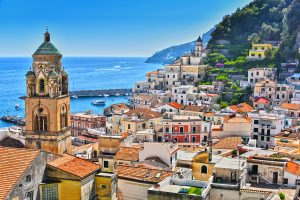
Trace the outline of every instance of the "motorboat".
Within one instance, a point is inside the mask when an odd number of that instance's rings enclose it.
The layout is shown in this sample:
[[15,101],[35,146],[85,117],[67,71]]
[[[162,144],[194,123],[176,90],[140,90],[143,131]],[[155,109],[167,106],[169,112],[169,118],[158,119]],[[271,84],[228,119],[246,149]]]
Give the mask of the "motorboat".
[[102,95],[105,97],[109,97],[111,95],[107,94]]
[[93,100],[91,104],[95,106],[101,105],[105,105],[105,100],[94,100],[94,102]]
[[72,95],[71,98],[76,99],[78,99],[78,96],[76,95]]
[[15,106],[15,110],[20,110],[21,108],[20,104],[16,104]]

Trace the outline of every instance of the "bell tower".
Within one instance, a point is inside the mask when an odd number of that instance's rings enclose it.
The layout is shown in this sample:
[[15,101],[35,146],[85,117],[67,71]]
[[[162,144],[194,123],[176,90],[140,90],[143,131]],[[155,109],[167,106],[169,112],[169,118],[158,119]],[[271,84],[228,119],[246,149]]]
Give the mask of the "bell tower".
[[196,44],[194,52],[195,56],[200,57],[201,57],[202,51],[202,40],[201,36],[199,36],[196,42]]
[[63,69],[61,61],[62,55],[50,41],[50,34],[47,30],[44,35],[44,41],[35,52],[33,55],[33,61],[31,69],[26,73],[26,96],[25,100],[26,114],[25,147],[31,149],[40,149],[58,154],[71,153],[70,120],[70,97],[68,93],[68,73]]

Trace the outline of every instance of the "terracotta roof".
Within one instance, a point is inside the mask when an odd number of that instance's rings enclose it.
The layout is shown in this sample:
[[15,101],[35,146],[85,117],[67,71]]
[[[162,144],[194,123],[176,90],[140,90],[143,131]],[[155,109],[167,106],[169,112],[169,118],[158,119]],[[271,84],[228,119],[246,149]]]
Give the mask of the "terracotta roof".
[[213,149],[236,149],[239,144],[240,146],[241,142],[241,137],[227,137],[223,139],[222,139],[217,143],[213,145]]
[[152,111],[148,109],[142,108],[138,108],[133,110],[132,110],[126,113],[127,116],[131,117],[136,116],[134,117],[138,117],[139,114],[140,116],[141,117],[139,118],[148,120],[150,119],[161,118],[162,116],[162,115],[156,112]]
[[89,137],[82,135],[78,136],[77,138],[84,140],[89,141],[94,143],[98,141],[98,139],[96,138]]
[[62,157],[55,160],[49,163],[48,164],[48,165],[71,174],[77,176],[81,178],[84,178],[88,176],[96,171],[100,169],[100,165],[98,165],[80,158],[66,154],[65,153]]
[[137,161],[139,160],[139,156],[140,148],[128,147],[121,147],[119,151],[116,153],[115,158],[115,159],[120,160],[133,161]]
[[118,178],[131,180],[136,181],[146,182],[155,184],[159,182],[172,175],[172,173],[171,171],[155,169],[151,168],[137,166],[119,165],[117,168],[117,172]]
[[208,112],[203,115],[206,117],[211,117],[215,115],[216,114],[212,112]]
[[251,118],[247,117],[241,117],[233,116],[235,117],[231,117],[224,119],[224,123],[250,123],[252,122]]
[[271,101],[264,97],[256,97],[254,100],[255,103],[260,103],[265,104],[270,102]]
[[38,155],[40,151],[34,150],[23,149],[4,147],[0,147],[0,178],[1,182],[0,191],[0,199],[5,199],[5,198],[15,185],[21,177],[26,170]]
[[285,109],[294,110],[300,110],[300,104],[285,103],[282,103],[281,107]]
[[176,109],[180,109],[182,106],[183,105],[176,103],[178,102],[171,102],[169,103],[168,104],[168,105]]
[[284,169],[288,172],[299,176],[300,174],[300,165],[297,163],[290,161],[287,163],[286,169]]
[[183,109],[181,110],[196,112],[202,112],[206,109],[205,108],[204,106],[198,106],[190,105],[186,105],[180,109]]
[[205,96],[211,97],[218,96],[218,94],[208,94]]
[[159,73],[157,72],[159,71],[150,71],[152,72],[147,72],[147,74],[154,74],[154,75]]
[[250,112],[254,110],[254,108],[246,103],[239,103],[241,104],[229,106],[229,108],[235,112],[240,113],[246,113]]

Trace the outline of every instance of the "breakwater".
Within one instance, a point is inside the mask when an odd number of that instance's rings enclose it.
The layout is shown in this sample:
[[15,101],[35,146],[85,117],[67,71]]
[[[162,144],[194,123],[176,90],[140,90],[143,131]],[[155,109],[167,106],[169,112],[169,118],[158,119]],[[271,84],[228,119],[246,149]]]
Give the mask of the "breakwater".
[[102,96],[106,95],[113,96],[131,96],[132,92],[132,89],[105,89],[103,90],[87,90],[71,91],[69,92],[70,96],[85,97],[89,97]]

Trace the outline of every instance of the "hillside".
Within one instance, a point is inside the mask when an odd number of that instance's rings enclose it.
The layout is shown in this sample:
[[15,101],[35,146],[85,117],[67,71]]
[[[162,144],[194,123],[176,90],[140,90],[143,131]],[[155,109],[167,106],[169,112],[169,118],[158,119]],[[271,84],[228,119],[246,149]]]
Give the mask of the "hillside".
[[[208,44],[208,48],[212,51],[208,59],[208,63],[213,64],[216,62],[233,62],[237,59],[244,61],[252,42],[276,41],[280,42],[282,38],[282,34],[284,29],[284,19],[288,12],[289,8],[292,4],[294,0],[255,0],[242,9],[238,8],[234,14],[224,16],[223,20],[218,24],[215,30],[212,34],[212,37]],[[277,52],[273,52],[273,57],[278,57]]]
[[[159,63],[166,64],[173,63],[176,59],[177,58],[189,52],[193,49],[195,45],[195,41],[191,42],[189,42],[184,44],[172,46],[157,52],[146,60],[146,63]],[[214,29],[214,27],[207,32],[202,35],[203,45],[206,46],[211,37],[210,35]]]

